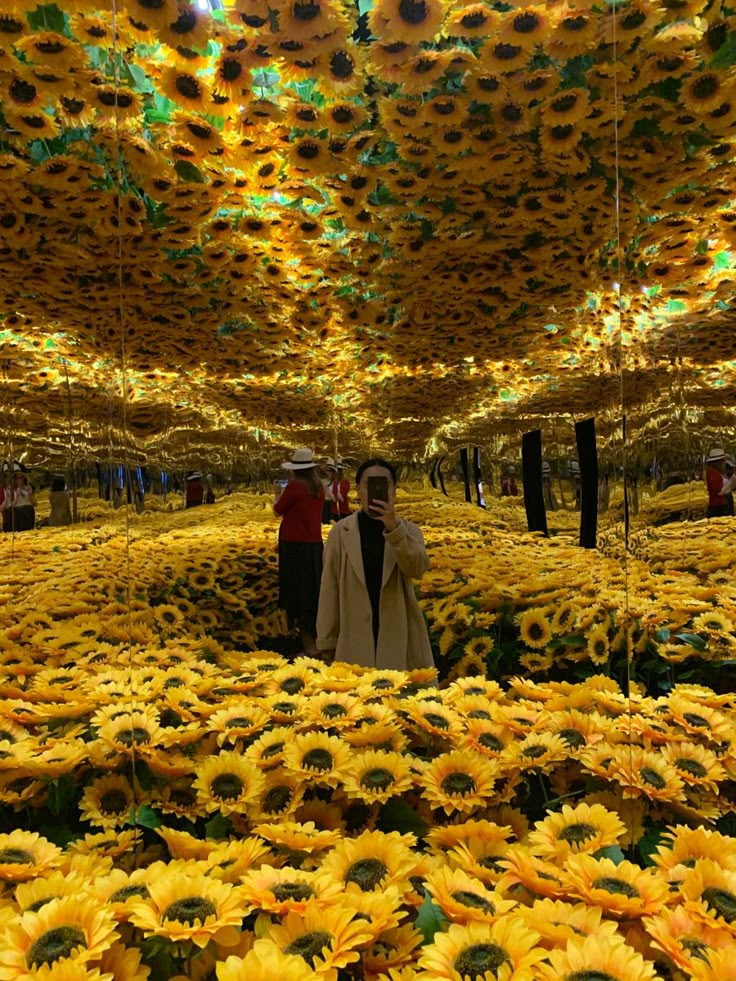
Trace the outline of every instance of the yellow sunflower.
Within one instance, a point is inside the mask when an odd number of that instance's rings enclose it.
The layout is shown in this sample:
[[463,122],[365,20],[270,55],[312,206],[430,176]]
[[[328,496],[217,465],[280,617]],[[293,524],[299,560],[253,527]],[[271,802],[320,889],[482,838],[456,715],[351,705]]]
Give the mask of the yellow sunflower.
[[474,878],[461,869],[450,869],[446,867],[441,867],[427,874],[425,886],[445,915],[451,922],[466,924],[472,922],[493,922],[513,909],[517,904],[486,887],[484,883]]
[[318,783],[334,787],[341,781],[346,767],[350,759],[350,747],[342,740],[325,732],[313,732],[296,735],[287,746],[284,756],[284,765],[294,773]]
[[679,888],[685,902],[685,908],[707,925],[728,925],[730,929],[736,921],[736,871],[725,869],[716,861],[709,859],[701,859],[696,862],[693,868],[686,873]]
[[207,757],[197,768],[197,775],[193,785],[199,803],[209,812],[220,811],[224,816],[233,813],[245,813],[249,806],[253,805],[264,789],[265,781],[263,773],[249,760],[241,754],[233,751],[226,751],[214,756]]
[[615,779],[620,784],[624,797],[634,797],[645,796],[654,800],[675,801],[684,799],[684,784],[675,767],[663,757],[661,753],[644,749],[640,747],[615,747],[609,773],[611,779]]
[[98,959],[117,937],[112,913],[91,896],[55,898],[43,905],[38,912],[25,912],[5,928],[0,947],[0,971],[8,978],[30,977],[43,970],[50,971],[58,961],[68,959],[80,966]]
[[94,779],[85,789],[80,802],[80,816],[94,825],[104,828],[114,828],[125,824],[136,801],[134,791],[126,777],[115,773]]
[[360,949],[375,939],[368,923],[356,917],[352,908],[324,907],[311,900],[306,903],[302,913],[289,912],[278,925],[269,926],[268,935],[284,953],[300,956],[310,968],[316,969],[321,976],[360,960]]
[[723,949],[729,949],[733,943],[733,936],[730,930],[717,927],[713,924],[706,924],[700,916],[683,906],[662,909],[655,915],[643,919],[644,926],[651,939],[652,946],[662,951],[676,966],[689,974],[698,963],[709,963],[713,952]]
[[569,855],[584,852],[591,854],[603,848],[615,845],[625,832],[625,826],[616,813],[611,813],[600,805],[580,804],[574,807],[565,804],[559,813],[551,813],[543,820],[537,823],[529,836],[529,846],[534,853],[544,858],[564,862]]
[[83,47],[76,42],[55,32],[47,31],[27,34],[24,38],[14,41],[15,48],[23,53],[29,61],[38,65],[65,72],[72,70],[78,71],[84,68],[86,61],[86,55]]
[[568,940],[565,950],[551,950],[548,955],[550,963],[537,966],[539,981],[557,981],[561,978],[610,978],[616,981],[659,981],[654,965],[626,943],[620,936],[595,936]]
[[128,902],[130,921],[148,937],[159,936],[175,943],[190,941],[202,949],[212,940],[225,947],[234,946],[239,940],[239,928],[245,914],[238,890],[231,885],[200,873],[195,875],[189,870],[148,878],[149,898],[135,897]]
[[439,756],[424,768],[417,782],[423,789],[423,795],[432,807],[443,809],[448,816],[456,812],[471,812],[489,802],[495,793],[495,783],[501,774],[497,762],[481,755],[465,751],[454,751]]
[[527,646],[537,650],[546,646],[552,638],[552,627],[543,610],[533,608],[524,612],[519,618],[518,622],[521,641]]
[[343,782],[345,791],[349,796],[371,803],[379,802],[383,803],[392,797],[401,795],[412,786],[413,778],[411,767],[403,756],[395,752],[386,752],[370,749],[354,756],[344,774]]
[[432,40],[441,25],[444,13],[443,0],[378,0],[371,10],[369,16],[369,25],[372,32],[384,45],[394,42],[413,43]]
[[37,833],[18,829],[10,833],[0,834],[0,880],[20,882],[32,879],[58,866],[62,851]]
[[271,938],[262,938],[255,941],[251,950],[242,957],[231,956],[223,961],[217,961],[216,972],[218,981],[275,981],[308,981],[319,978],[316,974],[305,967],[304,959],[296,954],[285,954]]
[[241,877],[243,902],[248,912],[261,911],[281,916],[291,912],[305,912],[307,903],[311,901],[318,906],[328,906],[337,902],[339,897],[344,895],[344,886],[317,871],[296,870],[289,867],[278,869],[265,864],[258,870],[249,871]]
[[541,936],[540,945],[548,949],[563,949],[568,941],[591,936],[604,937],[614,937],[617,933],[617,926],[615,922],[602,920],[603,911],[599,908],[589,906],[584,903],[571,904],[560,900],[546,899],[536,899],[531,906],[519,906],[516,911],[530,929],[536,930]]
[[621,919],[632,919],[654,913],[667,902],[669,891],[667,883],[654,871],[642,868],[628,861],[623,861],[617,865],[611,859],[596,859],[586,853],[569,856],[562,873],[572,895],[593,905],[599,906],[610,916]]
[[486,923],[452,924],[446,932],[436,932],[432,943],[424,947],[417,966],[426,972],[424,976],[434,978],[503,977],[519,981],[534,981],[536,966],[545,958],[545,951],[537,946],[539,934],[527,928],[520,918],[511,915],[490,925]]
[[384,833],[377,831],[366,831],[352,839],[343,839],[322,862],[321,870],[346,886],[354,883],[361,891],[368,892],[384,889],[387,885],[394,885],[403,890],[410,888],[409,880],[415,867],[416,857],[411,850],[416,841],[412,834],[402,835],[396,832]]

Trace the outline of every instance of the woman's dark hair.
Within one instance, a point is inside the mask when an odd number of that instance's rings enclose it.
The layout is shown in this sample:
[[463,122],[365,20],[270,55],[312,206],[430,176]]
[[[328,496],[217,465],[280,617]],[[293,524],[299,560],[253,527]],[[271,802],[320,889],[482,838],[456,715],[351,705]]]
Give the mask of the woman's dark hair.
[[361,478],[367,469],[373,467],[380,467],[385,469],[390,473],[394,486],[397,484],[397,473],[395,467],[383,458],[370,458],[361,464],[357,471],[355,480],[356,484],[360,483]]
[[53,477],[51,481],[51,492],[65,491],[65,479],[62,477]]
[[292,471],[295,478],[307,484],[310,493],[312,497],[317,497],[322,489],[322,483],[318,474],[318,467],[314,467],[306,468]]

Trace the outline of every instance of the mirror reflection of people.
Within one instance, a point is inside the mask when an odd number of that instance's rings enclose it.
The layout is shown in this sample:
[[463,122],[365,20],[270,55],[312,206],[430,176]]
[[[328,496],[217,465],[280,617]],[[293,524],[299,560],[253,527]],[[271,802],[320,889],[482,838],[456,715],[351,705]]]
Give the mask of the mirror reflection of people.
[[7,477],[3,506],[3,532],[20,532],[35,529],[35,490],[21,464],[14,462],[11,470],[5,466]]
[[66,486],[65,478],[58,476],[52,477],[49,499],[50,503],[50,512],[47,521],[48,526],[64,526],[72,523],[72,518],[70,504],[70,496]]
[[[708,497],[707,517],[714,517],[727,516],[734,512],[729,510],[729,503],[728,496],[736,486],[736,473],[729,478],[726,474],[726,452],[720,447],[714,447],[706,458],[705,479]],[[731,509],[734,502],[731,498]]]
[[[736,475],[736,462],[731,458],[726,458],[724,466],[724,474],[727,479],[730,480]],[[726,494],[727,509],[728,507],[727,514],[730,516],[734,516],[734,504],[733,489]]]
[[[317,627],[317,645],[324,658],[372,667],[402,670],[433,666],[433,656],[425,622],[416,598],[412,580],[420,578],[430,566],[420,528],[395,513],[396,471],[391,464],[379,457],[364,462],[357,471],[356,481],[360,510],[334,524],[326,542]],[[369,499],[370,478],[384,478],[388,501]]]
[[599,513],[605,513],[609,509],[610,499],[609,476],[605,474],[599,477],[598,498],[598,509]]
[[557,510],[557,503],[552,486],[551,475],[551,465],[546,461],[542,463],[542,482],[543,496],[546,510],[553,512]]
[[289,473],[289,480],[284,486],[278,481],[274,483],[274,513],[282,518],[279,530],[278,554],[279,562],[279,605],[287,614],[290,626],[298,627],[305,655],[316,656],[316,624],[323,559],[323,548],[321,524],[324,494],[321,480],[311,449],[300,448],[294,451],[291,460],[281,465]]
[[205,485],[202,473],[197,470],[188,474],[186,479],[185,494],[185,509],[203,505],[205,497]]
[[332,505],[333,501],[332,486],[336,473],[333,460],[329,459],[321,468],[321,480],[323,488],[324,499],[323,503],[322,524],[327,525],[332,524]]
[[581,510],[581,498],[582,492],[580,468],[579,464],[577,460],[569,460],[569,468],[570,480],[572,484],[574,499],[574,508],[577,512]]
[[501,474],[501,496],[518,496],[518,488],[516,480],[516,470],[514,466],[510,466]]
[[342,466],[343,461],[340,457],[336,459],[329,458],[326,463],[332,473],[329,489],[330,493],[330,521],[335,522],[346,518],[350,513],[349,495],[350,483],[344,476]]

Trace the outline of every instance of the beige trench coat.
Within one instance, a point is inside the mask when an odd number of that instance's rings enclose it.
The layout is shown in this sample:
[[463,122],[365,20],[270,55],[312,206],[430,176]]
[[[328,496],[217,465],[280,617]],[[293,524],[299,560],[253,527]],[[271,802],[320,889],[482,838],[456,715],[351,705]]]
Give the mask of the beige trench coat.
[[320,650],[335,650],[335,660],[376,668],[405,670],[435,666],[425,622],[410,579],[420,578],[430,566],[420,528],[400,517],[395,531],[386,533],[382,585],[380,600],[380,620],[377,650],[374,645],[371,604],[365,580],[357,512],[333,526],[326,541],[317,623],[317,645]]

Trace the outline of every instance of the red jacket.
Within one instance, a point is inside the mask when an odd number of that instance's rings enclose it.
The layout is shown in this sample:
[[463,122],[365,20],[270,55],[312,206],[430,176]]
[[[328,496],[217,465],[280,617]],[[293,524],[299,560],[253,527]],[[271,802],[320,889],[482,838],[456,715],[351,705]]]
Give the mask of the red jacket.
[[322,514],[324,498],[324,491],[321,486],[317,496],[312,496],[304,481],[297,479],[291,479],[274,505],[274,512],[282,517],[279,533],[280,540],[294,542],[317,543],[322,541]]
[[[333,497],[331,504],[331,513],[334,515],[350,515],[349,497],[350,485],[349,481],[344,477],[340,479],[335,478],[330,486],[330,490]],[[338,494],[340,498],[338,501]]]

